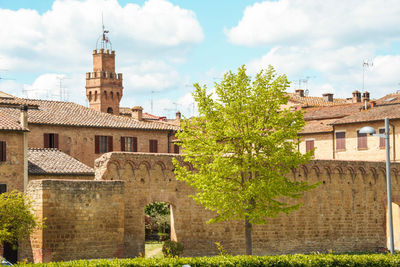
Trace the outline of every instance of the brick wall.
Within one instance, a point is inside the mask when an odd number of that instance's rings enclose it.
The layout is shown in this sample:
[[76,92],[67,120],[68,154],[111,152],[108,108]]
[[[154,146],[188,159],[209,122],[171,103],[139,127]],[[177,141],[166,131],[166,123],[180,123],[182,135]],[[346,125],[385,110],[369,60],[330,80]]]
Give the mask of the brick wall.
[[[95,135],[113,136],[113,151],[121,151],[121,136],[133,136],[138,138],[138,152],[149,152],[149,140],[153,139],[158,140],[158,151],[161,153],[168,153],[168,131],[115,129],[101,128],[75,127],[68,127],[45,125],[39,125],[29,124],[30,132],[28,136],[28,147],[33,148],[44,148],[44,142],[43,133],[59,133],[59,149],[65,153],[77,159],[90,167],[94,167],[94,160],[100,156],[100,154],[95,154]],[[174,138],[170,137],[170,152],[173,152],[173,145],[171,141]]]
[[0,184],[7,184],[7,191],[17,190],[23,193],[24,189],[24,152],[23,133],[18,131],[0,131],[0,141],[6,141],[6,161],[0,163]]
[[[316,160],[289,175],[297,181],[322,182],[319,187],[305,194],[301,200],[304,204],[300,209],[288,215],[282,214],[269,220],[268,224],[254,227],[253,238],[254,253],[265,254],[325,251],[331,250],[339,252],[358,251],[372,251],[386,246],[386,199],[384,163],[376,162],[342,161]],[[113,180],[122,179],[125,183],[125,257],[134,257],[144,252],[144,209],[147,204],[156,201],[163,201],[172,204],[174,221],[177,239],[185,245],[184,256],[212,255],[217,253],[215,242],[220,241],[229,252],[235,254],[244,253],[244,228],[242,222],[226,222],[214,224],[206,224],[207,220],[214,215],[210,212],[206,211],[187,196],[194,192],[184,183],[175,180],[172,170],[171,155],[159,155],[124,153],[107,153],[96,161],[96,179]],[[400,163],[393,164],[393,202],[400,201]]]
[[35,233],[28,244],[21,250],[20,257],[32,259],[36,262],[42,262],[78,259],[109,258],[123,257],[124,216],[123,181],[84,181],[62,180],[38,180],[29,182],[28,194],[34,201],[34,211],[41,217],[46,219],[46,228]]

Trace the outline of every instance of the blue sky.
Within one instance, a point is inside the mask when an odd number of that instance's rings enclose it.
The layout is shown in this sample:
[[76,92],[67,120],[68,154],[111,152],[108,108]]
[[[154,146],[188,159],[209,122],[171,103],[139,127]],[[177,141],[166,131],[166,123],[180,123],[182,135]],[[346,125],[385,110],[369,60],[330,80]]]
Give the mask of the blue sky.
[[[123,0],[58,0],[54,1],[0,0],[1,43],[0,50],[0,90],[18,96],[47,99],[62,99],[87,105],[84,89],[86,72],[92,71],[91,52],[96,46],[96,41],[101,32],[101,13],[117,56],[116,71],[124,74],[124,94],[121,106],[131,106],[142,105],[147,112],[151,112],[151,99],[153,99],[153,113],[172,116],[178,108],[187,116],[193,115],[191,93],[193,83],[198,82],[212,88],[214,82],[218,82],[227,70],[236,70],[241,64],[246,64],[249,73],[253,75],[270,64],[293,81],[290,91],[301,85],[309,90],[310,95],[318,96],[326,92],[332,92],[338,97],[350,97],[353,90],[362,90],[363,62],[368,60],[369,66],[365,68],[365,89],[371,92],[372,98],[377,98],[400,89],[400,6],[397,0],[380,1],[376,0],[326,1],[312,0],[308,1],[294,0],[262,1],[249,0],[237,1],[220,0],[216,1],[160,0],[135,1]],[[60,96],[60,77],[64,94]]]

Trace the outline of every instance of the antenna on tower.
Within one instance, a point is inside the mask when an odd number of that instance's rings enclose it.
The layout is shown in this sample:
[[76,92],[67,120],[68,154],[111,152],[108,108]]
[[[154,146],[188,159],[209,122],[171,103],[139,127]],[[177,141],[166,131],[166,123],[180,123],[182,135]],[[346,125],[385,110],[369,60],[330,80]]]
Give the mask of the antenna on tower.
[[363,61],[363,79],[362,88],[363,88],[362,90],[364,93],[365,89],[364,87],[365,83],[365,69],[371,67],[373,67],[373,62],[374,61],[370,60],[367,59]]
[[109,30],[106,30],[104,25],[103,18],[103,12],[102,15],[102,35],[100,36],[99,37],[96,43],[96,50],[98,49],[99,41],[100,43],[100,48],[103,49],[108,49],[112,50],[112,44],[107,35],[109,32]]

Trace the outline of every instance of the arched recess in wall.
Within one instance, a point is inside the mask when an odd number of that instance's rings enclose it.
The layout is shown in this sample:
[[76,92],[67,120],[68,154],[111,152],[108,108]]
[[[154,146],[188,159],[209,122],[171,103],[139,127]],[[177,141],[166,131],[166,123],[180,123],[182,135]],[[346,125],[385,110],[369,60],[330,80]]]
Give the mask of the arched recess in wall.
[[113,114],[113,110],[110,106],[109,108],[108,106],[107,113],[112,114]]
[[97,91],[95,91],[95,94],[94,101],[97,101],[98,95]]
[[89,101],[92,101],[92,92],[90,90],[89,95]]
[[105,99],[107,99],[107,91],[104,91],[103,94]]

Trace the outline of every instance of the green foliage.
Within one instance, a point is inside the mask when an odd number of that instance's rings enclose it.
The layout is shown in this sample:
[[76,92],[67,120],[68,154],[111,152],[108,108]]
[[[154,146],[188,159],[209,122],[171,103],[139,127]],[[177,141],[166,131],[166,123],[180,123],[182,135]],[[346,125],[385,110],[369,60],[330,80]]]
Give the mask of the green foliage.
[[400,255],[382,254],[348,255],[318,254],[312,255],[294,254],[296,255],[264,256],[218,256],[214,257],[182,258],[163,258],[165,259],[155,258],[146,259],[142,258],[105,260],[84,260],[65,262],[59,262],[43,264],[31,264],[26,266],[45,266],[49,267],[78,266],[120,266],[143,267],[151,266],[180,267],[185,264],[195,267],[205,266],[212,267],[232,267],[236,266],[241,267],[263,266],[286,267],[339,267],[358,266],[383,267],[400,266]]
[[177,179],[184,181],[197,190],[193,198],[207,209],[215,211],[218,215],[209,222],[247,219],[251,224],[264,224],[268,217],[275,217],[281,212],[287,213],[299,207],[300,203],[295,203],[291,200],[301,197],[302,193],[315,187],[304,182],[291,181],[286,175],[294,168],[309,161],[313,152],[302,154],[298,151],[298,134],[305,125],[302,112],[281,108],[289,102],[285,90],[290,85],[285,75],[278,76],[271,66],[257,74],[252,82],[246,72],[245,66],[241,66],[236,74],[229,72],[224,76],[224,80],[215,84],[216,96],[207,93],[206,88],[195,84],[194,98],[198,105],[199,116],[190,120],[183,121],[181,125],[182,131],[176,134],[184,153],[183,160],[193,166],[194,172],[174,158],[174,166]]
[[39,219],[32,214],[31,209],[31,202],[29,198],[22,193],[15,191],[11,191],[13,192],[0,194],[0,243],[7,242],[12,244],[16,244],[19,240],[27,237],[31,234],[36,227],[41,227],[43,226]]
[[217,253],[221,256],[225,256],[228,255],[227,251],[225,250],[221,242],[215,242],[215,243],[217,247],[217,249],[219,253]]
[[173,257],[177,257],[181,255],[183,253],[184,247],[182,243],[170,240],[166,240],[163,245],[162,250],[164,257],[170,258]]
[[155,202],[148,204],[145,208],[145,214],[151,217],[154,217],[158,215],[169,215],[170,213],[169,204],[164,202]]

